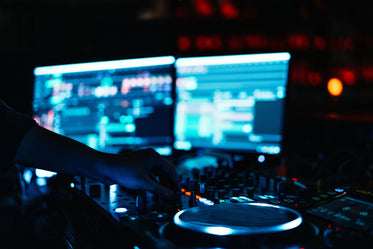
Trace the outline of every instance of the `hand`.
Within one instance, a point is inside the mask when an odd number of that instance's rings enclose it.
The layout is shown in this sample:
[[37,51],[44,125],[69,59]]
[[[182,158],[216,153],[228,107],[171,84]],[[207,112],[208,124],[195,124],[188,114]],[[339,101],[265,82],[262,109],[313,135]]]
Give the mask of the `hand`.
[[152,149],[146,149],[122,154],[114,155],[106,166],[105,174],[114,182],[119,185],[130,189],[140,189],[163,195],[170,198],[173,196],[173,192],[178,192],[180,188],[177,174],[173,165],[167,160]]

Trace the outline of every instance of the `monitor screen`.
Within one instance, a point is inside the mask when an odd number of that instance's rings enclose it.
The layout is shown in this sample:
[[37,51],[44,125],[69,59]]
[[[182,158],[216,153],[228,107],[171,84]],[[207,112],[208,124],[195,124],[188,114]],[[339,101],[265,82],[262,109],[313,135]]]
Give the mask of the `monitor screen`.
[[174,57],[170,56],[83,63],[37,67],[34,71],[35,80],[33,105],[34,117],[41,126],[79,141],[95,149],[106,152],[115,153],[127,150],[152,147],[163,155],[171,154],[173,142],[173,119],[174,111],[173,107]]
[[290,54],[286,52],[272,53],[212,56],[180,58],[176,60],[176,110],[174,131],[175,135],[175,148],[179,150],[189,150],[195,148],[207,148],[241,152],[250,152],[270,154],[279,154],[281,151],[283,123]]

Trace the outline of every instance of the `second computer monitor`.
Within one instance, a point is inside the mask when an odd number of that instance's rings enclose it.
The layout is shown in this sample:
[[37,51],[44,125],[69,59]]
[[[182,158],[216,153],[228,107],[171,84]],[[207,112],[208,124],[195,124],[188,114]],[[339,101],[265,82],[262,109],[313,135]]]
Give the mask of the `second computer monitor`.
[[176,60],[176,71],[177,75],[176,88],[176,110],[174,131],[175,135],[175,148],[181,150],[189,150],[195,148],[219,149],[237,152],[248,152],[272,154],[280,154],[282,147],[282,139],[283,123],[290,54],[285,53],[272,53],[214,56],[180,58]]

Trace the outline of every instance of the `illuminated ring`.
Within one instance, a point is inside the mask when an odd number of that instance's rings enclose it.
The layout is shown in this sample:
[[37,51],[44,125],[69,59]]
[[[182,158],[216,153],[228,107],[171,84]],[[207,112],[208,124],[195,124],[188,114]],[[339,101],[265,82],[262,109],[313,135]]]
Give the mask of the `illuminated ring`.
[[[179,211],[174,217],[174,223],[180,227],[194,231],[201,232],[206,234],[226,236],[227,235],[249,235],[271,233],[286,231],[296,228],[302,223],[303,219],[299,212],[292,209],[280,206],[261,203],[230,203],[226,204],[220,204],[212,206],[207,206],[195,207]],[[246,208],[249,213],[250,209],[263,208],[263,210],[268,209],[272,209],[275,211],[287,212],[295,218],[287,222],[280,224],[276,224],[268,226],[252,226],[254,227],[239,225],[227,225],[217,222],[205,222],[201,221],[201,214],[199,213],[206,211],[210,213],[217,209],[217,211],[223,208],[223,212],[228,211],[227,215],[234,213],[236,208]],[[181,216],[185,214],[195,216],[195,220],[184,221]]]

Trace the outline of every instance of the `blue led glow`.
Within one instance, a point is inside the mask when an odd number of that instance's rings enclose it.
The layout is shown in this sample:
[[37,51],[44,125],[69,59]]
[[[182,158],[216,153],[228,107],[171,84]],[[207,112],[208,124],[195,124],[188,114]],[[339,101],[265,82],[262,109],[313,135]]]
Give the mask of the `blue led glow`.
[[127,124],[125,127],[125,131],[131,133],[135,131],[136,130],[136,126],[133,124]]
[[172,56],[163,56],[159,57],[155,57],[132,59],[118,60],[97,62],[93,62],[72,64],[60,65],[52,66],[38,67],[34,69],[34,75],[44,75],[57,74],[68,73],[85,72],[101,70],[111,70],[125,68],[129,68],[142,67],[164,65],[172,64],[175,62],[175,58]]
[[341,193],[344,192],[344,189],[340,188],[335,188],[335,192]]
[[175,148],[181,150],[190,150],[192,146],[190,142],[186,141],[176,141],[174,144]]
[[160,154],[161,155],[165,156],[169,156],[172,155],[172,151],[171,147],[157,147],[159,148],[154,148],[156,152]]
[[[279,146],[259,146],[257,149],[258,152],[270,154],[279,154],[281,150]],[[254,136],[250,136],[251,139]]]
[[109,117],[105,116],[102,116],[100,122],[102,124],[108,124],[109,122]]
[[95,149],[99,148],[98,147],[98,143],[99,141],[97,135],[93,134],[91,134],[87,136],[87,145],[92,148]]
[[56,172],[49,171],[41,169],[36,169],[35,172],[36,176],[40,178],[49,178],[57,174]]
[[36,181],[37,185],[41,187],[48,185],[47,184],[47,180],[44,178],[37,178]]
[[119,119],[120,122],[122,123],[126,123],[127,121],[127,116],[125,115],[121,115]]
[[127,208],[123,207],[118,207],[116,208],[115,208],[114,212],[119,214],[123,214],[127,212],[129,210]]
[[281,99],[285,97],[285,91],[284,87],[278,87],[277,90],[277,96],[280,100]]
[[112,86],[113,84],[113,79],[110,77],[106,77],[101,80],[101,85],[104,86]]
[[250,124],[246,124],[245,126],[244,124],[242,128],[243,132],[248,133],[252,132],[253,128],[254,127]]
[[258,157],[258,161],[259,163],[263,163],[265,160],[265,156],[263,155],[259,155]]
[[172,105],[173,103],[173,99],[169,97],[165,97],[167,98],[164,98],[164,104],[167,105]]
[[213,226],[209,227],[206,227],[204,230],[206,233],[214,235],[221,235],[219,236],[229,235],[234,233],[234,230],[230,228],[221,226]]
[[281,225],[277,226],[277,231],[287,231],[293,229],[297,227],[301,224],[303,220],[302,217],[299,216],[299,217],[292,221]]
[[252,54],[242,55],[220,56],[198,57],[180,58],[176,60],[176,66],[196,66],[201,65],[199,66],[206,65],[221,65],[231,63],[246,63],[255,62],[255,63],[259,62],[282,61],[286,61],[290,60],[290,53],[285,52],[283,53],[274,53]]
[[117,193],[119,189],[119,186],[117,184],[113,184],[109,186],[109,202],[112,206],[114,200],[116,199]]
[[33,174],[31,170],[29,169],[25,169],[23,175],[23,179],[24,177],[25,182],[29,184],[31,181]]
[[201,198],[197,200],[199,201],[199,202],[204,205],[210,206],[214,205],[214,202],[208,199],[204,198]]

